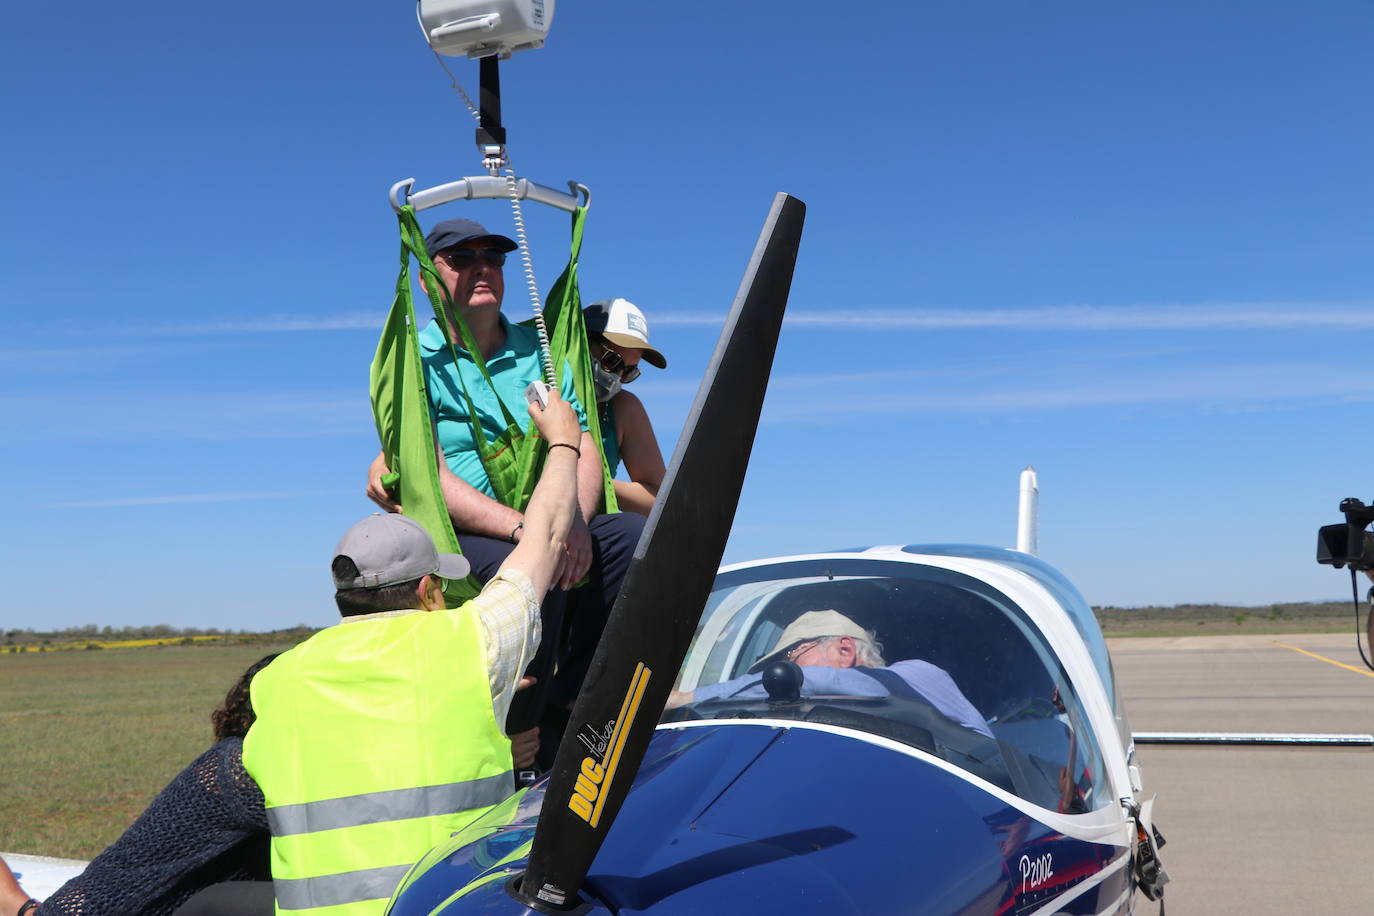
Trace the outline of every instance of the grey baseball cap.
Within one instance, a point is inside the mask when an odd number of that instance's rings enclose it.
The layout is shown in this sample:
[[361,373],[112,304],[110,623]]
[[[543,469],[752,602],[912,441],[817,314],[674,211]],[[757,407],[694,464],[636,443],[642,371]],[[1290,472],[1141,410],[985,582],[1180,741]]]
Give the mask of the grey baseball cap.
[[357,567],[360,574],[355,578],[341,580],[335,576],[334,582],[337,589],[371,588],[413,581],[427,575],[435,574],[448,579],[464,578],[470,572],[470,563],[458,554],[438,554],[429,534],[419,523],[403,515],[378,513],[367,517],[350,528],[341,539],[335,551],[335,556],[348,556]]
[[472,240],[489,240],[495,247],[507,252],[517,249],[518,245],[508,237],[490,232],[478,222],[463,218],[443,221],[435,225],[426,236],[425,241],[427,250],[431,258],[440,251]]

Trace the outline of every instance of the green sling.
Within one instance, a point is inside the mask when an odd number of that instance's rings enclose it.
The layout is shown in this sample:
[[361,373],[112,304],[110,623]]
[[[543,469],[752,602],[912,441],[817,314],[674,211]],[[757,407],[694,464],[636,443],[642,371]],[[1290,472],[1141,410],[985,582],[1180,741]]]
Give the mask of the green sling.
[[[443,315],[451,314],[465,349],[488,385],[493,385],[483,357],[465,323],[457,313],[427,251],[414,210],[407,205],[398,215],[401,236],[400,269],[394,297],[371,368],[371,397],[374,418],[385,459],[391,472],[383,481],[407,514],[426,528],[440,552],[461,553],[442,493],[412,292],[410,258],[414,257],[424,278],[434,315],[455,363],[460,357]],[[601,434],[576,272],[587,209],[580,208],[572,214],[572,240],[569,262],[550,293],[544,311],[553,362],[559,383],[566,366],[571,367],[575,392],[585,408],[591,439],[600,446]],[[539,476],[547,448],[530,420],[523,429],[498,397],[506,428],[493,442],[487,438],[465,386],[463,392],[480,458],[500,502],[524,512]],[[480,592],[480,584],[472,577],[450,583],[444,594],[451,601],[467,600]],[[618,512],[611,472],[602,453],[604,511]]]

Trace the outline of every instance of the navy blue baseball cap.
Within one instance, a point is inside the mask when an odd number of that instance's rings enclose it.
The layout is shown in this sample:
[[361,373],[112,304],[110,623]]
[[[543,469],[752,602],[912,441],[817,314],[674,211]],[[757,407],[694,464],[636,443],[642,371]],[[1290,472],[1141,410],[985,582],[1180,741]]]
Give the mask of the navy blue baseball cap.
[[462,218],[441,221],[433,227],[425,238],[426,247],[431,258],[442,250],[475,240],[489,240],[494,246],[505,252],[516,250],[519,246],[508,237],[490,232],[478,222]]

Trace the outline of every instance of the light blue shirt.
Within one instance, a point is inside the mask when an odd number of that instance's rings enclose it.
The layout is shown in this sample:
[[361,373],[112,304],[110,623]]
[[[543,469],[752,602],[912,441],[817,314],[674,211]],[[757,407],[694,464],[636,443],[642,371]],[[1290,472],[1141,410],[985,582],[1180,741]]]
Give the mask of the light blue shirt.
[[[991,738],[992,734],[985,720],[961,692],[951,677],[943,669],[922,660],[909,660],[892,663],[886,669],[895,673],[949,720]],[[882,697],[892,695],[882,683],[857,669],[819,666],[801,666],[804,678],[800,693],[804,696]],[[693,691],[693,702],[722,698],[763,698],[767,696],[760,674],[752,674],[717,684],[700,687]]]
[[[524,392],[529,382],[543,379],[537,331],[511,323],[503,315],[499,318],[506,334],[505,345],[490,357],[486,363],[496,389],[489,388],[474,362],[460,344],[457,348],[458,362],[455,366],[439,325],[433,319],[418,335],[431,415],[446,462],[454,474],[493,499],[496,495],[477,451],[460,377],[470,396],[487,439],[492,442],[505,431],[506,424],[497,400],[498,396],[522,430],[528,425],[529,417]],[[570,367],[565,362],[560,389],[562,397],[573,406],[583,430],[587,429],[585,412],[577,398]]]

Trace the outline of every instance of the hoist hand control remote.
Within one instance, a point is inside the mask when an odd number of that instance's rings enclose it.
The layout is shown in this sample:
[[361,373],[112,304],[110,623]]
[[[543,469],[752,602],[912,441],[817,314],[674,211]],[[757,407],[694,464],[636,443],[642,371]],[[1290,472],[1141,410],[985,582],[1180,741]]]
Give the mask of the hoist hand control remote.
[[547,409],[549,389],[544,382],[536,380],[529,383],[524,392],[527,402],[538,405],[541,410]]

